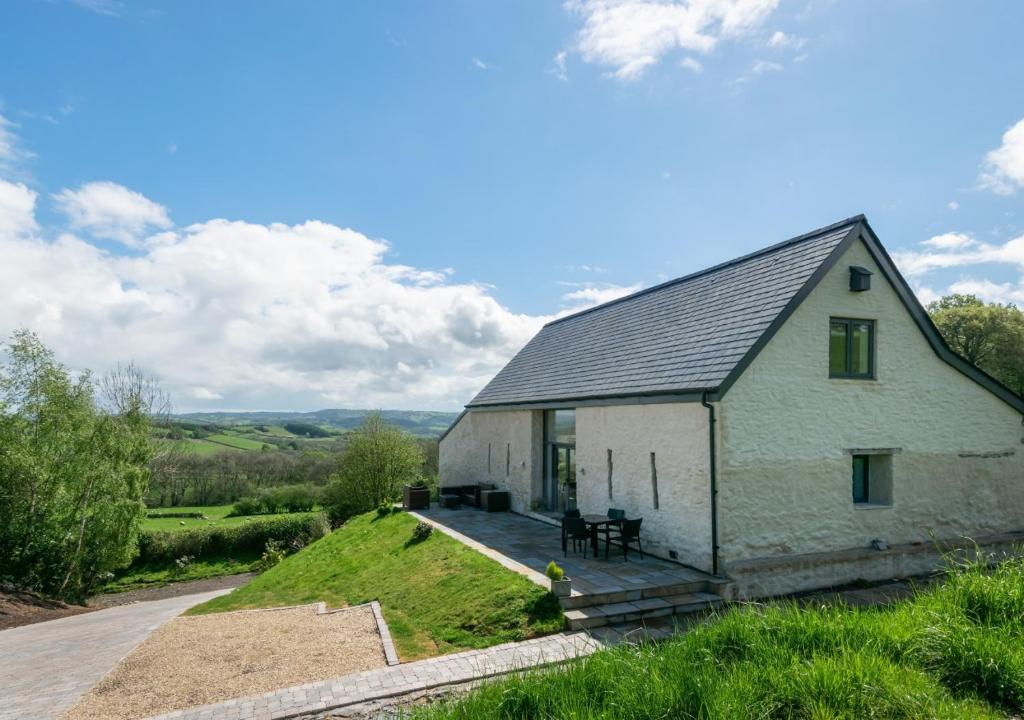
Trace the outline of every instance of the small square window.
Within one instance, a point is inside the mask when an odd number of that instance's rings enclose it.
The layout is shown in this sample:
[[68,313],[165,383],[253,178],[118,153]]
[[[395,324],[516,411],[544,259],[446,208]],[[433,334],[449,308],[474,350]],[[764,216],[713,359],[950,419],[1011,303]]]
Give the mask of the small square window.
[[837,378],[873,379],[875,374],[874,363],[875,348],[874,343],[874,322],[870,320],[861,320],[834,318],[830,319],[829,343],[829,377]]
[[893,469],[892,455],[886,454],[869,455],[865,454],[853,454],[852,459],[852,500],[855,505],[868,506],[888,506],[893,504]]

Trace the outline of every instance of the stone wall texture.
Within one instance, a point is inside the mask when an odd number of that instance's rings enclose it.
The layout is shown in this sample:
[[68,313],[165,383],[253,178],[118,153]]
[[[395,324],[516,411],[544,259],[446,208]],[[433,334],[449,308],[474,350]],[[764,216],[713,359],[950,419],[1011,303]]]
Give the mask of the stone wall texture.
[[[1024,530],[1024,431],[1021,414],[938,358],[877,267],[865,245],[854,244],[792,315],[720,402],[720,536],[723,567],[757,558],[793,556],[868,547],[876,537],[892,545]],[[828,378],[828,336],[830,316],[874,320],[876,324],[877,380],[841,380]],[[892,505],[855,508],[851,493],[851,448],[892,448]],[[850,563],[818,563],[816,573],[799,581],[808,588],[885,574],[884,563],[874,572],[868,562],[859,562],[853,578]],[[864,266],[875,272],[872,290],[854,294],[847,289],[850,265]]]
[[541,496],[543,417],[541,411],[479,411],[466,413],[442,440],[439,449],[439,472],[441,485],[456,485],[478,483],[493,483],[500,489],[510,491],[512,510],[523,513],[530,510],[532,500]]
[[[708,467],[708,441],[707,410],[698,403],[661,404],[585,407],[577,409],[577,497],[581,511],[604,514],[609,507],[625,509],[628,517],[643,517],[642,536],[644,549],[667,559],[674,553],[679,562],[707,571],[711,568],[710,493]],[[655,455],[659,507],[654,506],[651,453]],[[612,498],[608,494],[608,449],[612,450]]]

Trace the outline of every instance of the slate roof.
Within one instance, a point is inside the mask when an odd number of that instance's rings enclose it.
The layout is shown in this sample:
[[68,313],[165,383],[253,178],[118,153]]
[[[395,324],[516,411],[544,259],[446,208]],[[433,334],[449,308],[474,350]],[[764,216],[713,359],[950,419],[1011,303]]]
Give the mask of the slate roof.
[[548,323],[469,403],[470,407],[715,391],[740,364],[761,337],[837,247],[859,227],[864,217],[858,216],[711,268]]

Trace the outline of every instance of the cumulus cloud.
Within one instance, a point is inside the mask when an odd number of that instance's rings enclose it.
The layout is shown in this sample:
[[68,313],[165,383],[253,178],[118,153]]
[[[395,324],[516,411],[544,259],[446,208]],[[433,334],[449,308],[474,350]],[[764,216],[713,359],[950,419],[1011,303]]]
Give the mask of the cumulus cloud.
[[[295,225],[263,224],[215,219],[181,228],[170,225],[164,208],[118,185],[114,197],[130,197],[129,207],[149,209],[140,213],[69,213],[73,224],[94,233],[98,227],[122,230],[126,214],[132,239],[140,227],[169,225],[125,255],[101,248],[89,236],[57,227],[40,227],[34,215],[36,194],[21,183],[0,182],[0,338],[22,325],[38,332],[70,366],[101,371],[120,361],[134,361],[158,377],[172,395],[179,410],[203,408],[313,408],[337,406],[455,409],[466,403],[551,316],[517,314],[496,301],[489,287],[476,283],[451,281],[451,271],[422,269],[394,262],[388,243],[336,225],[313,220]],[[567,295],[562,314],[636,290],[604,285],[594,291],[583,285]]]
[[611,68],[609,75],[626,82],[636,80],[666,55],[677,50],[708,53],[723,39],[734,39],[746,36],[761,26],[777,7],[779,0],[569,0],[566,5],[570,12],[581,18],[583,23],[572,48],[587,62]]
[[[950,232],[935,236],[919,243],[918,249],[900,251],[893,253],[893,259],[903,274],[910,278],[914,286],[915,292],[923,304],[950,293],[974,294],[988,301],[1024,303],[1024,234],[1001,244],[982,242],[966,233]],[[983,264],[1005,265],[1022,274],[1022,279],[1015,284],[1010,282],[998,283],[988,279],[969,276],[964,276],[951,283],[941,292],[922,282],[930,273],[955,268],[966,268]]]
[[110,239],[132,247],[138,246],[143,235],[152,230],[170,228],[172,224],[165,207],[128,188],[113,182],[91,182],[83,185],[77,190],[65,189],[55,195],[54,199],[61,210],[67,215],[72,229],[85,231],[96,237]]
[[801,49],[806,43],[806,38],[798,37],[788,34],[782,31],[776,31],[770,37],[767,43],[769,47],[776,49],[786,49],[791,48],[795,50]]
[[23,184],[0,180],[0,237],[18,237],[26,235],[34,231],[37,227],[34,212],[37,194]]
[[1024,186],[1024,118],[1004,133],[1001,146],[986,153],[979,179],[979,186],[999,194],[1007,195]]

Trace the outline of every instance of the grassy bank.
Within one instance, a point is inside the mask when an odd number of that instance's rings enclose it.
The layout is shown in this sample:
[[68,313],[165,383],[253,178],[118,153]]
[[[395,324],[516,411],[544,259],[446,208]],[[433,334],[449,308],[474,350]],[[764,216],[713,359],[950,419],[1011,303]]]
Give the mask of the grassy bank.
[[876,718],[1005,718],[1024,709],[1024,561],[1005,562],[994,573],[977,564],[958,569],[946,584],[923,591],[911,599],[883,609],[859,609],[843,607],[801,608],[794,605],[749,606],[727,612],[722,617],[663,644],[607,650],[557,671],[532,673],[481,687],[460,701],[427,708],[412,714],[421,720],[571,718],[575,720],[663,718],[806,718],[810,720]]
[[465,649],[478,648],[556,631],[562,628],[562,616],[556,600],[531,582],[438,531],[422,542],[411,541],[416,520],[402,512],[378,518],[374,512],[354,518],[339,529],[240,588],[191,610],[193,614],[248,608],[270,607],[324,601],[331,607],[363,603],[375,599],[379,601],[403,661]]

